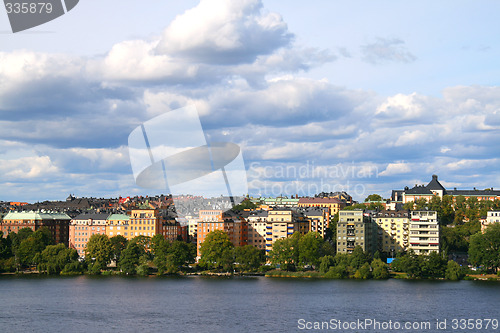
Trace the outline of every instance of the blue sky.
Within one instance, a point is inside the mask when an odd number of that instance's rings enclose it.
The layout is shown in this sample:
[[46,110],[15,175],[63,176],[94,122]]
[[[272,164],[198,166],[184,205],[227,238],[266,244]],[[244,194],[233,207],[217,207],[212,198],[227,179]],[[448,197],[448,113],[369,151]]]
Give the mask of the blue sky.
[[127,139],[131,131],[142,123],[165,112],[195,103],[210,140],[236,142],[242,147],[248,173],[250,194],[313,194],[318,190],[346,190],[360,201],[370,193],[379,193],[388,198],[391,190],[428,182],[435,172],[446,187],[471,188],[499,187],[500,87],[498,1],[404,1],[264,1],[252,0],[156,1],[109,0],[105,1],[84,1],[64,16],[28,31],[12,35],[5,10],[0,8],[0,200],[62,200],[70,193],[80,196],[111,197],[160,193],[136,187],[129,162]]

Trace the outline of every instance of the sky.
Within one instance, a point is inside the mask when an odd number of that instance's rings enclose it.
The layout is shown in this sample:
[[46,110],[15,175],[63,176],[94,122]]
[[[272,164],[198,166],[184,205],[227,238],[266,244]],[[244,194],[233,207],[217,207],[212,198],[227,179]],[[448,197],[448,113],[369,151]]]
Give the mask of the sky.
[[435,173],[446,188],[500,188],[500,81],[499,1],[382,1],[214,0],[188,1],[84,0],[64,16],[30,30],[12,34],[5,9],[0,7],[0,201],[24,201],[63,200],[71,193],[79,197],[110,197],[159,194],[163,191],[142,188],[136,185],[129,158],[128,135],[137,127],[156,116],[193,104],[197,109],[208,140],[238,143],[244,157],[250,195],[311,195],[323,191],[346,191],[359,201],[374,192],[388,198],[392,190],[429,182]]

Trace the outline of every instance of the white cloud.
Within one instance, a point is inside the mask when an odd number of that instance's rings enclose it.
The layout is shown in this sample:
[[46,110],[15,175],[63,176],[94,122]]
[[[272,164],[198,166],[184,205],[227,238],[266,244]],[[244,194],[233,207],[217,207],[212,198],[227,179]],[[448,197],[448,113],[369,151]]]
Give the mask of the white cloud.
[[361,47],[363,55],[363,60],[369,63],[373,64],[377,64],[389,62],[394,62],[409,63],[415,61],[416,57],[410,52],[406,49],[404,41],[396,38],[388,39],[382,38],[378,38],[374,43],[364,45]]
[[410,166],[407,163],[403,162],[398,162],[394,163],[389,163],[386,168],[385,170],[378,174],[381,176],[392,176],[392,175],[408,173],[412,171]]
[[33,156],[31,157],[27,157],[11,160],[0,160],[0,170],[3,175],[1,178],[4,180],[10,180],[43,178],[58,173],[60,169],[55,165],[54,165],[49,156]]
[[179,16],[166,28],[158,45],[157,52],[161,54],[168,54],[186,58],[198,62],[228,65],[226,64],[252,63],[258,55],[269,54],[280,47],[287,46],[293,37],[288,31],[286,23],[282,20],[281,16],[275,13],[264,13],[262,9],[263,5],[260,0],[246,0],[242,1],[222,0],[201,0],[199,5]]

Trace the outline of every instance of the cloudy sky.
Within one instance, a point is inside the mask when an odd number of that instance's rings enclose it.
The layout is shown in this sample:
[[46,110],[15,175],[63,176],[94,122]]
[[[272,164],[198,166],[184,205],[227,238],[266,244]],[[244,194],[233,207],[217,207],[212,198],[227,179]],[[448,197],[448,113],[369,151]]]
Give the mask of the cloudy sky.
[[13,35],[4,7],[0,11],[0,201],[61,200],[71,193],[77,196],[113,197],[162,193],[136,186],[130,163],[127,138],[134,129],[154,117],[188,105],[196,105],[209,141],[228,141],[241,145],[248,174],[250,195],[313,194],[321,190],[345,190],[361,201],[372,192],[388,197],[391,190],[428,182],[435,173],[447,188],[500,187],[500,84],[499,1],[392,1],[204,0],[198,1],[109,0],[103,1],[81,1],[71,12],[44,25]]

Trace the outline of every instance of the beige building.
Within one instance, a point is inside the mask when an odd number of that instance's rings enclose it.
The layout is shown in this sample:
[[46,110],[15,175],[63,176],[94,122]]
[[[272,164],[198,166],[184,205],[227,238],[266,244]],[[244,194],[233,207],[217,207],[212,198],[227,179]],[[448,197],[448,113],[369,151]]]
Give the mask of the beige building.
[[433,251],[439,253],[439,226],[436,211],[411,211],[411,217],[409,229],[410,231],[410,244],[409,248],[414,250],[416,254],[427,254]]
[[373,220],[376,222],[378,229],[378,238],[379,250],[387,254],[394,255],[399,252],[405,251],[409,246],[409,210],[403,210],[398,211],[392,210],[385,210],[383,211],[377,212],[372,215]]
[[263,210],[259,211],[253,211],[249,213],[251,214],[247,217],[248,229],[248,244],[253,246],[259,249],[264,250],[266,247],[266,228],[268,216],[268,211]]
[[318,232],[324,239],[325,237],[327,228],[329,227],[330,216],[328,207],[309,207],[304,209],[300,211],[302,212],[307,219],[309,224],[308,228],[310,232]]
[[301,234],[306,234],[309,230],[309,221],[291,209],[277,209],[275,210],[268,211],[268,219],[266,225],[266,253],[271,252],[275,240],[287,238],[297,231]]

